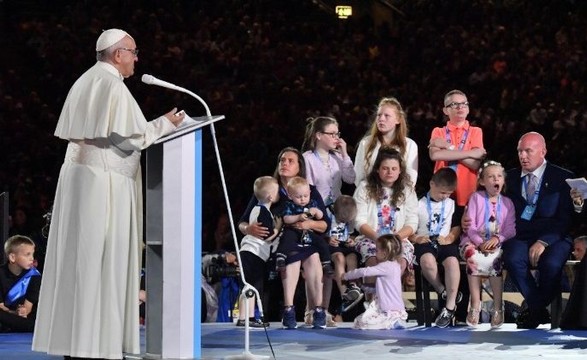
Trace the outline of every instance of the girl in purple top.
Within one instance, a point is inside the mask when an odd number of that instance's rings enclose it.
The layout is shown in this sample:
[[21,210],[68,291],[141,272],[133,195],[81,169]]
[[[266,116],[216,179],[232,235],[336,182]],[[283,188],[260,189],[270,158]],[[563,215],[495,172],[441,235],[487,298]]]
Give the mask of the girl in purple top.
[[306,165],[306,177],[309,183],[315,186],[320,193],[326,206],[331,206],[341,193],[342,182],[349,184],[353,184],[355,180],[355,172],[353,163],[347,152],[347,145],[339,131],[338,122],[333,117],[322,117],[309,118],[306,130],[305,139],[302,147],[303,155]]
[[[320,194],[328,210],[328,217],[332,218],[332,206],[341,193],[342,183],[353,184],[355,180],[355,172],[352,160],[347,152],[347,144],[341,136],[337,120],[333,117],[320,116],[308,118],[302,150],[306,166],[306,178],[309,184],[314,185]],[[331,237],[328,241],[329,248],[335,268],[339,268],[340,273],[345,271],[345,257],[353,252],[352,248],[340,246]],[[329,309],[333,282],[328,280],[323,282],[323,307]],[[304,321],[308,324],[312,324],[312,309],[307,309]],[[332,320],[333,316],[327,311],[327,326],[336,326]],[[356,299],[359,293],[353,298]]]
[[358,329],[402,329],[406,327],[407,314],[402,296],[401,273],[402,273],[401,266],[398,260],[402,258],[402,241],[397,235],[391,234],[387,234],[379,237],[376,241],[376,258],[378,263],[374,266],[370,266],[353,270],[344,274],[343,279],[350,280],[367,277],[376,277],[375,287],[376,293],[373,301],[371,301],[366,311],[357,317],[354,322],[354,327]]
[[470,292],[470,306],[466,321],[469,326],[476,327],[479,321],[479,316],[481,301],[481,285],[482,277],[489,277],[493,295],[493,309],[491,309],[491,328],[499,328],[503,323],[503,305],[502,298],[503,290],[501,250],[501,244],[516,235],[515,220],[515,209],[511,199],[502,195],[505,182],[505,171],[500,163],[493,161],[487,161],[480,168],[478,178],[478,190],[471,195],[468,202],[467,214],[472,220],[472,224],[461,239],[461,255],[467,262],[467,273]]

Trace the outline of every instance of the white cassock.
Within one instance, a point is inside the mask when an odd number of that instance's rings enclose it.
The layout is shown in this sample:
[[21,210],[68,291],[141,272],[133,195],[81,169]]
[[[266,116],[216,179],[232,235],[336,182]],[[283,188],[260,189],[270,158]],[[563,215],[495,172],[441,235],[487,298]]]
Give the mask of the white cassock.
[[98,62],[78,79],[69,92],[54,135],[70,142],[60,172],[53,209],[32,349],[57,355],[121,359],[123,353],[140,353],[139,296],[142,237],[142,191],[140,161],[141,150],[153,143],[156,139],[173,131],[176,127],[163,116],[148,123],[119,73],[110,63]]

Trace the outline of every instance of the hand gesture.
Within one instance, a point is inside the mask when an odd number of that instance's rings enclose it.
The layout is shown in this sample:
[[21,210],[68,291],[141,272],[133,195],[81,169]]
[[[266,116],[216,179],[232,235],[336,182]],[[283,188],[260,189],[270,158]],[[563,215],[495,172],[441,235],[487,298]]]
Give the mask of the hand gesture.
[[347,145],[346,140],[345,142],[343,138],[339,138],[338,141],[338,146],[337,144],[336,150],[340,152],[340,154],[344,157],[348,156],[347,149]]
[[570,196],[571,196],[574,203],[574,204],[579,205],[581,205],[583,202],[582,194],[578,189],[574,188],[570,190]]
[[170,112],[166,113],[164,116],[177,127],[184,119],[185,117],[185,112],[182,111],[178,113],[177,108],[173,108]]

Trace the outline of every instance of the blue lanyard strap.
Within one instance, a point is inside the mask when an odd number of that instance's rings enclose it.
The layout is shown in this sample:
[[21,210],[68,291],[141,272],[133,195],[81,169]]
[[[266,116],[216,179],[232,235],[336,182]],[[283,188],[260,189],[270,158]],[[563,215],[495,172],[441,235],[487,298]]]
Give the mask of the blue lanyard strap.
[[[490,213],[491,213],[489,197],[488,193],[486,191],[485,202],[485,216],[484,220],[485,226],[485,237],[486,241],[490,240],[492,236],[490,226]],[[495,228],[496,230],[494,235],[499,235],[499,222],[501,211],[501,195],[498,195],[496,211],[495,218]]]
[[429,217],[428,231],[430,236],[438,236],[440,233],[442,225],[444,221],[444,217],[445,205],[446,201],[444,199],[441,203],[441,210],[439,218],[437,220],[436,228],[433,232],[432,229],[432,224],[434,219],[434,215],[432,209],[430,197],[430,193],[429,191],[426,195],[428,215]]
[[[462,151],[466,142],[468,135],[469,130],[465,129],[462,137],[457,149],[460,151]],[[446,125],[445,130],[445,138],[448,143],[452,143],[451,137],[450,135],[450,131]],[[448,163],[449,167],[455,171],[458,163],[458,161],[449,161]]]
[[15,282],[15,283],[8,292],[6,296],[5,303],[8,307],[21,298],[25,296],[30,282],[30,279],[34,276],[39,276],[41,275],[37,269],[32,266],[19,280]]

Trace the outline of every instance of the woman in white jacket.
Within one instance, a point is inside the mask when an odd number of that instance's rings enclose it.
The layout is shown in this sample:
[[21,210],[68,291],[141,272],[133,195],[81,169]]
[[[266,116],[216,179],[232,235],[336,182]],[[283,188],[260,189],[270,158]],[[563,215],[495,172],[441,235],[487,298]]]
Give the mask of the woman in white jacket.
[[403,157],[396,149],[381,149],[378,154],[371,171],[365,180],[360,183],[353,196],[357,204],[357,215],[355,221],[355,227],[361,233],[356,239],[356,249],[361,255],[362,263],[366,266],[374,266],[377,262],[375,240],[383,234],[396,234],[402,241],[402,249],[403,255],[400,261],[402,273],[413,260],[413,246],[407,238],[416,231],[418,224],[418,200],[408,175]]

